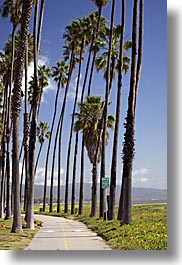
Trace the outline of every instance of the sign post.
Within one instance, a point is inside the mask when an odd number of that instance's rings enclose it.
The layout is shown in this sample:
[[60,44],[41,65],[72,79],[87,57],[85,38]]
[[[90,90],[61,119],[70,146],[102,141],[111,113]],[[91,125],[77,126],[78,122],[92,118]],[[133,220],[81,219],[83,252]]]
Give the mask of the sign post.
[[[102,178],[102,189],[106,189],[109,188],[110,184],[110,179],[106,177],[104,178]],[[107,214],[108,208],[106,194],[104,197],[104,219],[107,220]]]
[[105,188],[109,188],[110,185],[109,178],[105,177],[106,178],[102,178],[102,188],[104,189]]

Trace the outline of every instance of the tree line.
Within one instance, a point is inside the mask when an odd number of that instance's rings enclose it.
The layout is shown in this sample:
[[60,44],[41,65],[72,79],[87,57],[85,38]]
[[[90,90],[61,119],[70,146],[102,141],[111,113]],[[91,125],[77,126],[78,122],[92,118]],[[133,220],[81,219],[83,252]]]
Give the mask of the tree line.
[[[104,218],[106,211],[106,191],[102,186],[102,180],[105,179],[107,147],[108,142],[112,140],[113,144],[112,156],[110,168],[110,188],[108,218],[115,219],[115,204],[118,155],[123,154],[120,163],[123,163],[122,180],[119,207],[117,217],[124,225],[132,222],[131,200],[132,178],[132,168],[134,156],[135,129],[135,116],[138,90],[142,64],[143,44],[144,12],[144,0],[133,0],[132,27],[132,39],[128,41],[125,35],[127,0],[120,0],[121,4],[120,16],[122,20],[118,26],[114,24],[116,0],[111,1],[110,19],[108,20],[102,16],[102,11],[108,4],[109,0],[92,0],[96,7],[96,11],[84,17],[74,20],[66,26],[63,34],[64,44],[62,57],[51,69],[45,65],[38,65],[38,61],[41,51],[41,36],[45,4],[45,0],[5,0],[0,9],[3,18],[9,18],[12,28],[9,38],[0,54],[0,179],[1,183],[0,194],[0,218],[10,219],[13,215],[12,232],[22,232],[21,209],[20,203],[23,193],[24,201],[25,218],[29,229],[34,229],[34,186],[35,178],[43,145],[47,138],[45,160],[43,210],[45,212],[48,184],[49,167],[51,171],[51,179],[49,205],[49,211],[53,212],[53,187],[55,176],[55,164],[57,159],[58,166],[57,179],[57,212],[60,212],[60,196],[62,156],[66,154],[66,168],[64,210],[67,214],[69,205],[68,196],[69,191],[68,186],[70,181],[72,185],[71,196],[71,214],[75,214],[75,195],[76,175],[79,174],[79,206],[78,213],[83,214],[83,194],[85,174],[85,156],[88,155],[92,168],[91,216],[97,215],[98,189],[97,191],[98,177],[100,177],[99,216]],[[44,121],[40,121],[39,116],[44,89],[49,83],[50,77],[57,83],[51,125]],[[65,114],[70,86],[73,73],[77,74],[75,94],[73,102],[67,148],[63,147],[62,139],[65,122]],[[126,121],[123,128],[121,122],[123,75],[130,74],[130,83]],[[103,71],[103,96],[93,95],[93,87],[94,71]],[[115,115],[109,115],[110,96],[112,89],[117,89],[117,96],[115,102]],[[118,150],[119,134],[120,130],[125,130],[123,144],[123,150]],[[31,62],[35,68],[30,82],[28,82],[28,69]],[[19,134],[21,118],[23,112],[23,139],[21,143]],[[33,33],[29,31],[30,18],[33,18]],[[115,133],[113,139],[109,139],[110,129]],[[64,100],[60,104],[58,99],[62,92]],[[25,176],[25,190],[22,191],[23,176]],[[80,162],[78,158],[79,143],[81,147]],[[117,88],[113,88],[113,82],[117,78]],[[19,167],[21,158],[23,162],[21,171]],[[78,96],[80,87],[81,98],[79,102]],[[81,74],[83,78],[83,85],[80,84]],[[24,88],[22,83],[23,75],[25,80]],[[77,172],[78,162],[80,166],[80,172]],[[97,169],[100,162],[100,175]],[[71,154],[73,154],[73,163],[71,163]],[[12,163],[12,170],[9,169]]]

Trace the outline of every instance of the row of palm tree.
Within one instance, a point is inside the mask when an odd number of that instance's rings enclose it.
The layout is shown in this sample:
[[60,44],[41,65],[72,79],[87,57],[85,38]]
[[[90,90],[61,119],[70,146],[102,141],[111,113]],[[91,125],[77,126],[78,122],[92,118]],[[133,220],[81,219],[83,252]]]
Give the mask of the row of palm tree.
[[[43,203],[43,212],[46,208],[47,188],[49,169],[51,164],[51,179],[49,205],[49,211],[53,212],[53,186],[55,175],[56,153],[57,152],[58,175],[57,192],[57,212],[60,212],[61,159],[63,152],[62,138],[64,127],[64,118],[66,110],[69,89],[73,73],[77,71],[77,79],[67,148],[64,208],[64,212],[67,213],[69,204],[68,198],[69,192],[68,188],[70,180],[72,184],[71,203],[71,213],[75,214],[75,188],[78,162],[80,162],[79,215],[83,210],[83,200],[85,148],[92,167],[91,216],[95,216],[97,212],[98,193],[97,189],[98,179],[98,165],[101,161],[100,184],[100,195],[99,214],[102,218],[106,212],[106,193],[102,186],[102,181],[105,177],[106,147],[109,141],[109,128],[114,131],[110,183],[110,195],[108,215],[109,220],[115,218],[115,202],[117,167],[118,148],[121,114],[122,74],[130,71],[130,61],[131,61],[130,88],[128,100],[128,110],[126,119],[123,149],[123,173],[118,215],[118,219],[125,223],[131,223],[131,189],[132,167],[134,155],[134,130],[135,114],[142,59],[143,31],[143,0],[134,0],[133,14],[132,41],[125,40],[126,1],[122,0],[121,17],[121,24],[114,26],[116,0],[112,0],[110,24],[108,28],[108,22],[102,15],[102,8],[108,5],[108,0],[93,0],[98,9],[87,17],[79,18],[66,27],[63,36],[65,43],[63,51],[63,59],[58,62],[56,66],[51,69],[45,66],[38,66],[41,42],[41,33],[43,22],[44,0],[10,0],[6,0],[1,8],[2,17],[10,17],[13,26],[11,38],[0,55],[1,64],[0,71],[0,124],[1,128],[0,139],[0,166],[1,180],[0,217],[3,217],[4,201],[6,206],[6,219],[11,218],[13,213],[13,221],[12,232],[22,231],[20,200],[23,194],[22,190],[23,176],[25,176],[24,207],[26,214],[27,228],[34,229],[34,183],[42,148],[46,137],[48,141],[45,163],[45,169]],[[50,130],[47,122],[39,121],[39,114],[41,106],[41,99],[45,88],[49,83],[49,78],[53,78],[57,85],[54,108]],[[103,72],[104,101],[100,95],[92,95],[92,82],[94,75],[94,70]],[[109,99],[116,75],[118,78],[115,116],[108,114]],[[21,101],[24,96],[24,103],[23,139],[21,151],[19,147],[19,135],[21,107]],[[34,66],[34,73],[30,82],[28,84],[28,66],[33,60]],[[29,31],[29,26],[32,10],[34,11],[34,21],[33,36]],[[10,169],[10,140],[12,136],[12,180]],[[79,131],[81,134],[81,159],[78,161]],[[19,162],[23,153],[23,166],[20,180]],[[58,98],[61,91],[61,86],[64,90],[63,100],[60,105]],[[85,71],[82,87],[80,81],[82,72]],[[37,159],[35,156],[37,140],[40,144],[37,152]],[[23,71],[25,78],[25,88],[22,88]],[[81,99],[78,103],[78,93],[82,94]],[[131,47],[131,59],[127,55]],[[71,155],[73,151],[73,163],[71,163]],[[53,142],[53,152],[50,151]],[[82,63],[86,57],[86,64]]]

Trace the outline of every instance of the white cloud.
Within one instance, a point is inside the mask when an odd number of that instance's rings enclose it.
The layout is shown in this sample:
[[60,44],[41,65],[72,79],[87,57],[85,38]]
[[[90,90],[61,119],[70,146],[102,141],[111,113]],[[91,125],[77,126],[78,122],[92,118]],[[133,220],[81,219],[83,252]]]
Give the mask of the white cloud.
[[149,171],[148,168],[141,168],[133,171],[133,176],[139,176],[148,175]]
[[[43,103],[46,103],[45,96],[44,98],[45,93],[49,92],[50,91],[55,90],[55,84],[51,78],[49,78],[49,84],[48,86],[44,88],[44,92],[41,100]],[[45,66],[49,67],[49,58],[45,56],[40,55],[42,56],[39,57],[38,64],[39,65],[47,65]],[[35,63],[31,62],[28,68],[28,83],[30,82],[32,75],[33,77],[34,71],[34,64]],[[24,92],[25,84],[25,76],[23,76],[22,87],[23,92]]]
[[[45,167],[37,167],[35,178],[35,184],[40,185],[44,185],[45,171]],[[58,176],[58,170],[56,170],[58,169],[54,170],[54,183],[53,181],[54,186],[57,186]],[[47,185],[50,186],[51,182],[51,169],[48,169],[48,175],[47,173],[48,178],[47,181]],[[22,171],[22,167],[23,163],[21,162],[19,162],[19,174],[21,178]],[[25,184],[25,172],[24,170],[23,177],[23,184]],[[61,170],[61,175],[63,175],[64,171],[62,167]],[[12,162],[10,165],[10,169],[12,172]],[[61,182],[61,186],[63,183],[63,179]]]
[[149,169],[147,168],[139,168],[141,169],[137,169],[133,171],[133,184],[137,185],[141,185],[147,183],[149,180]]
[[[38,167],[36,172],[35,179],[35,184],[40,185],[44,185],[45,171],[45,167]],[[55,187],[57,185],[58,177],[58,170],[56,170],[58,169],[54,170],[54,181],[53,183]],[[51,169],[49,169],[48,172],[47,177],[48,175],[47,184],[49,187],[51,183]],[[61,175],[63,175],[63,172],[64,174],[63,168],[61,168]],[[62,181],[61,184],[63,183]]]
[[[70,82],[70,86],[68,94],[68,97],[72,102],[75,98],[76,90],[78,77],[75,77],[74,81],[71,83]],[[82,85],[79,85],[78,91],[78,95],[77,102],[80,102],[81,98],[81,95]],[[80,75],[80,82],[82,78],[82,75]]]

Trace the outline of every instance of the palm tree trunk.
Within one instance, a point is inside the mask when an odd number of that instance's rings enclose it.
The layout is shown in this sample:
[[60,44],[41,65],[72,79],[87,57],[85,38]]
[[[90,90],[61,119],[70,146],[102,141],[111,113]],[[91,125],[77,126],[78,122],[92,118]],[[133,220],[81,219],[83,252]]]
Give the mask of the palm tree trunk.
[[[52,166],[51,175],[51,182],[52,184],[50,188],[50,210],[48,211],[51,211],[52,206],[53,188],[54,169],[55,160],[56,150],[58,135],[60,133],[62,133],[62,127],[64,116],[66,104],[68,91],[70,83],[73,70],[74,66],[74,48],[72,48],[70,61],[70,65],[69,69],[68,78],[65,91],[62,108],[61,111],[57,127],[56,133],[53,150]],[[45,176],[44,189],[43,207],[43,211],[45,211],[46,199],[47,178],[47,173]]]
[[122,220],[122,224],[132,224],[132,200],[131,196],[132,188],[132,167],[134,155],[134,134],[135,112],[136,88],[136,71],[137,43],[137,39],[138,17],[138,0],[134,0],[133,13],[133,19],[132,42],[132,57],[131,68],[130,85],[130,89],[128,101],[128,108],[126,121],[125,128],[124,140],[123,153],[123,169],[122,182],[120,200],[119,205],[118,216],[118,220]]
[[119,126],[120,122],[121,102],[122,82],[122,73],[123,63],[124,47],[123,49],[124,43],[124,34],[125,28],[126,4],[126,0],[122,0],[122,7],[121,26],[122,24],[121,31],[120,43],[119,62],[118,83],[117,97],[116,112],[116,116],[115,127],[113,143],[112,161],[111,170],[111,175],[110,180],[111,178],[110,191],[110,200],[109,207],[110,205],[109,214],[109,219],[114,219],[115,217],[115,203],[116,189],[117,169],[117,162],[118,146]]
[[81,152],[81,166],[80,171],[81,169],[80,176],[80,185],[79,200],[79,214],[80,216],[83,212],[83,191],[84,175],[84,135],[82,135],[82,139]]
[[[92,46],[91,46],[90,50],[91,52],[92,48],[94,42],[95,38],[97,38],[99,28],[100,24],[100,22],[102,11],[102,4],[100,4],[100,6],[98,8],[98,18],[96,30],[93,34],[92,44],[91,44]],[[93,77],[93,73],[95,62],[97,52],[95,50],[93,56],[92,61],[90,75],[88,87],[88,93],[86,94],[90,95],[91,89],[92,79]]]
[[[40,13],[39,23],[38,28],[38,32],[42,32],[43,18],[44,12],[45,0],[41,0]],[[38,34],[37,39],[37,50],[39,54],[40,48],[41,34]]]
[[[24,134],[23,138],[24,152],[23,162],[22,171],[22,179],[23,177],[23,167],[25,163],[25,180],[24,197],[24,210],[26,210],[27,202],[27,181],[29,178],[29,151],[28,142],[30,130],[30,122],[29,120],[30,116],[28,112],[28,40],[26,44],[25,64],[25,93],[24,112]],[[22,185],[23,181],[21,181],[21,185],[20,190],[22,191]],[[20,197],[21,199],[21,194],[22,192],[20,192]]]
[[74,155],[73,170],[72,186],[72,191],[71,206],[71,214],[75,214],[75,193],[76,177],[76,165],[77,161],[78,145],[78,132],[76,133],[75,146]]
[[81,72],[82,60],[82,56],[84,44],[84,37],[82,40],[80,51],[79,65],[78,74],[76,90],[74,105],[73,107],[72,118],[70,132],[68,148],[67,155],[67,159],[66,176],[65,194],[65,207],[64,212],[67,213],[68,211],[68,194],[69,176],[70,159],[71,151],[72,137],[73,133],[74,117],[75,112],[76,108],[78,95],[80,79]]
[[[82,140],[81,155],[81,159],[80,176],[80,182],[79,199],[79,215],[81,215],[83,210],[83,190],[84,172],[84,139],[83,139],[84,137],[82,133]],[[95,33],[93,33],[92,38],[92,39],[89,51],[85,73],[84,81],[83,84],[81,96],[81,104],[83,101],[84,95],[88,73],[91,57],[93,44],[94,40]],[[75,144],[75,153],[76,151],[76,146],[78,146],[78,137],[76,137]]]
[[22,200],[22,194],[23,180],[24,170],[25,158],[23,157],[22,169],[21,172],[20,185],[20,200]]
[[30,132],[29,147],[29,169],[28,190],[27,199],[28,197],[27,204],[27,228],[32,229],[34,229],[34,167],[35,157],[36,139],[36,135],[38,119],[38,112],[40,101],[40,95],[41,93],[40,88],[38,82],[38,61],[37,40],[37,33],[36,35],[38,16],[38,1],[35,2],[34,24],[33,34],[34,38],[34,43],[33,47],[34,51],[34,84],[33,99],[33,103],[32,116]]
[[15,36],[16,26],[13,26],[12,35],[12,49],[11,64],[10,83],[9,90],[8,103],[8,107],[6,131],[6,137],[7,141],[6,143],[7,147],[6,158],[6,169],[7,185],[7,189],[6,208],[6,214],[5,218],[6,220],[11,218],[11,199],[10,180],[10,146],[11,128],[10,124],[11,116],[10,118],[11,104],[11,97],[13,80],[14,66],[14,62],[15,44]]
[[[57,194],[57,213],[60,213],[60,203],[61,203],[60,199],[60,195],[61,179],[61,148],[58,154],[58,179]],[[61,147],[62,143],[62,129],[59,136],[59,148]]]
[[[55,100],[54,109],[53,117],[51,127],[50,133],[50,137],[48,141],[48,146],[46,156],[45,174],[46,184],[47,182],[47,178],[48,166],[49,156],[51,144],[52,139],[52,135],[54,127],[56,116],[58,103],[58,99],[60,88],[60,82],[59,80],[57,91]],[[45,209],[44,210],[45,212]]]
[[[19,161],[18,156],[19,152],[19,144],[18,142],[19,140],[17,136],[18,134],[20,122],[19,124],[19,118],[14,116],[13,121],[13,156],[12,165],[13,179],[14,177],[13,184],[13,209],[13,223],[11,232],[15,233],[16,232],[21,232],[22,230],[21,212],[20,203],[20,198],[19,193],[20,195],[19,176]],[[15,80],[14,89],[16,86],[16,82]]]
[[34,171],[34,175],[36,175],[36,172],[39,160],[40,156],[42,150],[43,144],[41,144],[39,149],[36,162]]
[[[1,187],[0,202],[0,218],[4,218],[4,203],[5,187],[5,177],[4,170],[4,166],[2,166],[2,170],[1,183]],[[2,164],[4,164],[4,160],[3,162],[4,159],[2,157]],[[3,154],[3,149],[2,152]]]
[[93,164],[92,173],[92,186],[91,201],[91,212],[90,216],[92,217],[97,215],[97,163],[94,162]]
[[20,122],[21,100],[21,90],[23,74],[24,59],[25,57],[26,43],[28,36],[29,28],[29,24],[32,10],[32,6],[33,0],[24,0],[22,10],[22,17],[20,35],[20,39],[18,47],[17,63],[15,69],[15,78],[13,92],[12,100],[13,124],[13,141],[12,166],[12,170],[14,186],[14,195],[13,206],[14,212],[13,219],[12,232],[21,232],[22,230],[21,214],[20,203],[20,196],[19,173],[19,132]]
[[8,94],[8,90],[6,86],[5,89],[4,95],[3,112],[2,119],[3,129],[1,145],[1,174],[2,172],[1,179],[1,186],[0,203],[0,218],[4,218],[4,205],[5,187],[5,170],[6,162],[5,164],[6,156],[5,140],[6,136],[6,127],[5,125],[7,117],[7,108]]
[[3,218],[4,217],[3,213],[3,209],[4,207],[2,201],[3,203],[3,194],[2,181],[3,177],[2,172],[2,152],[3,154],[2,149],[2,145],[0,148],[0,171],[1,181],[0,196],[0,218]]
[[6,171],[7,175],[6,188],[7,186],[6,193],[6,211],[5,220],[7,220],[11,218],[11,191],[10,174],[10,150],[9,150],[10,148],[8,143],[7,148],[8,148],[6,160]]
[[138,91],[139,83],[141,72],[142,62],[143,48],[143,44],[144,28],[144,1],[142,0],[140,0],[140,16],[139,21],[140,19],[139,26],[139,30],[138,47],[138,56],[137,67],[136,78],[136,82],[135,95],[136,93],[135,100],[135,111],[136,109],[136,102]]
[[[84,135],[82,134],[81,152],[81,158],[80,175],[80,182],[79,199],[79,215],[81,215],[83,211],[83,191],[84,173]],[[88,73],[90,62],[92,51],[93,44],[94,40],[94,36],[95,34],[93,32],[92,41],[90,47],[89,54],[88,56],[87,63],[86,67],[84,80],[82,89],[81,98],[81,104],[83,101],[85,91],[86,83],[88,75]],[[77,143],[78,142],[75,142],[75,146]]]
[[107,69],[106,84],[105,99],[104,116],[104,120],[102,138],[102,149],[101,166],[100,185],[100,217],[104,217],[104,212],[106,212],[105,206],[106,196],[106,189],[102,189],[102,178],[106,177],[105,176],[105,161],[106,143],[106,137],[107,119],[108,107],[109,89],[110,71],[111,50],[112,48],[112,37],[113,33],[114,17],[116,0],[114,0],[112,1],[111,20],[110,30],[109,49],[108,54]]

